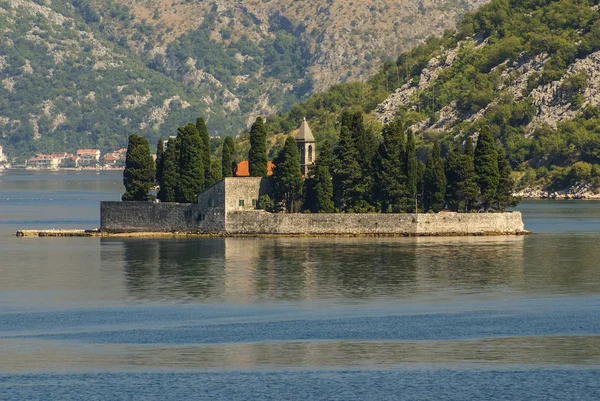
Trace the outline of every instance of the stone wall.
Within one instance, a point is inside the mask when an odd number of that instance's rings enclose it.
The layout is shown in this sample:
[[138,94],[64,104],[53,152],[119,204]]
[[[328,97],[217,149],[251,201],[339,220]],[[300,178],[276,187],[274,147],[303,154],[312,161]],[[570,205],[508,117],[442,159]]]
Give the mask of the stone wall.
[[524,228],[520,212],[479,214],[458,214],[454,213],[432,214],[316,214],[272,214],[260,211],[254,212],[232,212],[227,214],[226,229],[227,234],[258,234],[309,235],[313,234],[336,235],[415,235],[421,236],[515,234],[522,233]]
[[225,227],[223,214],[214,213],[207,213],[205,208],[195,204],[162,203],[144,202],[101,202],[101,231],[108,233],[141,232],[153,232],[222,233]]
[[[256,203],[262,195],[266,194],[272,197],[272,180],[268,178],[256,177],[232,177],[224,179],[226,196],[225,205],[225,209],[227,214],[233,211],[254,211],[256,208]],[[244,206],[240,205],[240,201],[244,201]]]

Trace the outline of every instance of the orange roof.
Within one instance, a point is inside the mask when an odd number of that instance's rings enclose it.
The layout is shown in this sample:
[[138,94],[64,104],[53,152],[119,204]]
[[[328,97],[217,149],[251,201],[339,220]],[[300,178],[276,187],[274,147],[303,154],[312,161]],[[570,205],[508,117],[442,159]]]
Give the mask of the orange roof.
[[[238,162],[235,176],[238,177],[250,177],[249,168],[249,162],[246,160],[245,160]],[[273,173],[273,168],[276,166],[270,161],[268,161],[267,166],[267,176],[271,176]]]

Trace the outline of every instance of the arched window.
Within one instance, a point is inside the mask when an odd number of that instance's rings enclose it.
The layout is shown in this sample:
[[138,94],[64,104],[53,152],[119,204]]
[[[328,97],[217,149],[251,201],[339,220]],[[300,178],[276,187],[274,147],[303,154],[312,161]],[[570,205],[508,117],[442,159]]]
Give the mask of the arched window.
[[312,163],[313,159],[313,150],[312,145],[309,145],[308,150],[308,162],[311,163]]

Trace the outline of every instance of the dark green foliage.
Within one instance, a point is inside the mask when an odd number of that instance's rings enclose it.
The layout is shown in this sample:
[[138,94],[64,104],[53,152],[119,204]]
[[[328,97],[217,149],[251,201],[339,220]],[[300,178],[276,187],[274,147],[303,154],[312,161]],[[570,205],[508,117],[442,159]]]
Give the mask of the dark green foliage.
[[196,128],[202,140],[203,147],[202,150],[202,160],[204,168],[204,173],[205,177],[209,177],[211,167],[210,154],[210,139],[207,126],[203,118],[198,117],[196,121]]
[[300,165],[300,157],[295,139],[290,135],[286,140],[284,147],[277,156],[273,173],[275,202],[282,205],[287,212],[294,212],[299,210],[298,203],[302,196],[303,180]]
[[162,179],[163,163],[164,151],[164,143],[161,137],[158,141],[157,143],[156,154],[156,182],[160,185],[161,185]]
[[258,117],[251,128],[250,135],[249,167],[250,177],[267,177],[267,163],[268,163],[266,151],[266,131],[264,127],[262,118]]
[[212,186],[222,180],[222,169],[221,162],[218,160],[212,160],[210,167],[210,169],[208,175],[206,179],[205,187],[208,188]]
[[403,123],[400,119],[396,119],[384,127],[383,132],[383,141],[379,146],[379,150],[374,165],[375,187],[375,198],[379,202],[382,212],[393,212],[397,213],[406,211],[411,204],[406,204],[407,197],[405,155],[404,140],[404,127]]
[[184,127],[178,128],[178,139],[180,142],[179,167],[179,181],[176,190],[176,197],[178,202],[183,203],[196,203],[198,194],[204,190],[205,180],[202,156],[204,145],[201,137],[194,124],[189,123]]
[[363,194],[363,190],[360,186],[363,177],[361,167],[359,161],[359,153],[356,147],[352,129],[352,113],[344,112],[341,117],[341,126],[338,144],[334,152],[334,162],[332,168],[332,172],[334,192],[334,199],[338,209],[346,211],[355,205],[360,199]]
[[[407,136],[405,158],[404,162],[406,179],[406,186],[408,203],[413,204],[418,192],[417,185],[419,181],[418,166],[416,155],[416,148],[414,135],[410,129],[407,132]],[[418,193],[422,194],[422,190]]]
[[160,189],[158,193],[158,199],[162,202],[176,202],[176,189],[179,184],[178,161],[178,156],[179,152],[177,143],[174,139],[170,138],[167,143],[167,147],[163,155],[162,172],[162,179],[160,185]]
[[260,196],[257,207],[258,207],[258,209],[264,210],[269,212],[273,212],[274,210],[274,203],[269,196],[269,195],[265,194]]
[[123,180],[126,192],[122,196],[122,201],[146,201],[150,199],[148,192],[155,182],[155,166],[151,155],[149,145],[147,139],[138,135],[132,134],[129,138],[126,156],[126,164],[123,176]]
[[333,213],[335,209],[333,201],[333,185],[331,175],[331,167],[333,163],[333,153],[328,141],[325,141],[322,146],[319,154],[315,162],[314,166],[311,170],[313,175],[315,199],[315,212],[322,213]]
[[495,208],[499,211],[504,211],[507,207],[515,205],[519,201],[513,195],[515,188],[515,182],[512,176],[512,171],[503,147],[499,146],[497,151],[498,155],[499,182],[497,188],[494,202],[495,204]]
[[427,162],[424,175],[424,192],[425,210],[431,210],[437,213],[443,209],[445,204],[446,179],[444,169],[444,162],[440,155],[439,143],[435,142]]
[[447,182],[446,197],[446,203],[449,209],[456,212],[463,211],[471,211],[474,207],[479,191],[477,184],[474,167],[473,152],[473,145],[470,136],[464,146],[464,153],[461,149],[459,144],[451,150],[448,155],[445,162],[445,170]]
[[477,175],[477,181],[480,191],[480,201],[485,211],[489,208],[495,197],[500,177],[498,166],[498,154],[495,147],[495,141],[489,129],[483,128],[480,133],[477,141],[477,145],[475,149],[474,160],[475,171]]
[[231,136],[227,136],[223,142],[221,163],[222,169],[222,177],[224,178],[233,176],[233,171],[234,167],[233,156],[235,153],[235,147],[233,139]]

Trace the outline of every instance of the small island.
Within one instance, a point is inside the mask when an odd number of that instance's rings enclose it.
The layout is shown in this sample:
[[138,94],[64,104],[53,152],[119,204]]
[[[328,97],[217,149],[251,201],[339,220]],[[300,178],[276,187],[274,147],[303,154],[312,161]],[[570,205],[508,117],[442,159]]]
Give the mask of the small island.
[[[416,156],[414,135],[399,118],[384,127],[379,138],[365,128],[362,113],[344,112],[341,117],[339,142],[334,150],[324,140],[316,157],[317,143],[305,119],[295,136],[289,136],[273,161],[268,160],[266,150],[266,133],[261,117],[251,127],[248,159],[237,163],[232,161],[234,141],[227,137],[223,143],[220,163],[210,160],[210,138],[203,118],[179,128],[177,136],[168,140],[165,149],[163,140],[158,141],[156,163],[152,158],[147,140],[140,136],[130,135],[124,174],[125,193],[122,202],[101,202],[101,235],[141,235],[174,234],[231,236],[308,235],[405,236],[499,235],[526,234],[520,212],[505,212],[506,208],[516,204],[510,166],[501,147],[497,146],[490,132],[482,129],[475,146],[471,137],[459,142],[442,159],[439,145],[434,142],[425,164]],[[159,188],[156,198],[150,191],[157,183]]]

